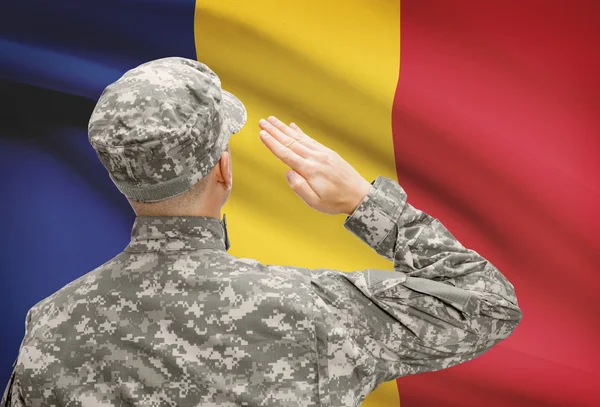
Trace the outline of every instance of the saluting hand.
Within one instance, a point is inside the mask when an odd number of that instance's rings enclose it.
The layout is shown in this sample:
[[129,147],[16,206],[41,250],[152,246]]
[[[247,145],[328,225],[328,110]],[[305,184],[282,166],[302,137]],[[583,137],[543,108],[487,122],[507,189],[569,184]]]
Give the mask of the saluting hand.
[[271,115],[267,120],[261,119],[259,123],[261,140],[274,155],[291,168],[286,174],[286,178],[292,189],[299,196],[312,208],[320,212],[328,214],[338,214],[343,213],[351,215],[373,186],[337,153],[308,136],[297,126],[293,123],[289,126]]

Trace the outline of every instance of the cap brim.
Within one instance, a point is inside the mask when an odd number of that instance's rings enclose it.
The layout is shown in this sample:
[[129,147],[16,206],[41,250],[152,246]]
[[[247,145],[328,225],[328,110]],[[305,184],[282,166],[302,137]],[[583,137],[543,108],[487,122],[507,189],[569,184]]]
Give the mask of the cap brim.
[[247,121],[247,114],[246,109],[242,102],[234,95],[222,89],[222,112],[227,125],[229,126],[230,134],[235,134],[241,130]]

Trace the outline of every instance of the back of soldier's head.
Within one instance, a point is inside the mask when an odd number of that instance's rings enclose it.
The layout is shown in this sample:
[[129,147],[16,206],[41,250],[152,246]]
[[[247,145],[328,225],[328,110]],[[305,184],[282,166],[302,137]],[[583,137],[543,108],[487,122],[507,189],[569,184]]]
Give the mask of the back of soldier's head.
[[219,77],[205,64],[185,58],[173,57],[150,61],[130,70],[103,91],[90,118],[88,129],[88,138],[118,189],[131,201],[146,203],[170,201],[167,205],[185,201],[203,191],[207,181],[206,177],[215,166],[228,146],[229,137],[240,130],[248,119],[245,108],[240,100],[222,89]]

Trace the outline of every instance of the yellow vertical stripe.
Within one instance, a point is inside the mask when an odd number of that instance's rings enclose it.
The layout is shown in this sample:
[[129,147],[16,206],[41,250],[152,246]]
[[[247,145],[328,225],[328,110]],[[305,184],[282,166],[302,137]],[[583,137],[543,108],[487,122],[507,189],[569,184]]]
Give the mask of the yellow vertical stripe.
[[[336,1],[306,0],[301,2],[286,0],[197,0],[194,27],[197,58],[212,68],[221,78],[223,87],[238,96],[248,108],[248,123],[240,133],[233,135],[230,142],[234,178],[231,198],[222,210],[227,214],[232,246],[229,252],[235,256],[254,258],[264,263],[317,268],[327,267],[347,271],[369,268],[391,269],[392,265],[342,227],[346,215],[329,216],[313,211],[289,188],[284,175],[287,168],[269,153],[258,137],[258,120],[273,114],[288,123],[294,121],[306,132],[340,154],[369,181],[380,175],[396,179],[391,126],[391,111],[399,72],[400,32],[400,2],[379,0],[354,0]],[[399,400],[395,381],[383,384],[366,398],[364,406],[399,406]]]

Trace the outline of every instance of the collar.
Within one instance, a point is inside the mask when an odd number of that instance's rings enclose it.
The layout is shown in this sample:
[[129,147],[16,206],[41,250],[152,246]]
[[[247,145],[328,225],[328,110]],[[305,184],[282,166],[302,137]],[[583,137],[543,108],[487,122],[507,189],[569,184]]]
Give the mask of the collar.
[[203,216],[136,216],[131,233],[131,241],[123,251],[132,252],[175,251],[206,249],[213,249],[227,251],[230,246],[225,213],[222,220],[216,218]]

